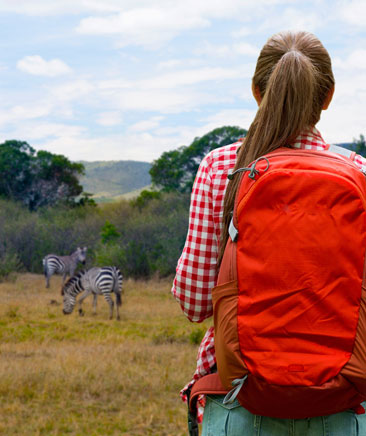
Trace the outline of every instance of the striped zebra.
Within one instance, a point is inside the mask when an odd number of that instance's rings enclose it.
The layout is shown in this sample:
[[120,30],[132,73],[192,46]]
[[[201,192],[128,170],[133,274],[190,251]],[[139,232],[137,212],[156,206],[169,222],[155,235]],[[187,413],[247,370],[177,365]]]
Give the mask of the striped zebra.
[[50,277],[54,274],[63,274],[63,285],[67,276],[73,277],[77,266],[79,262],[85,265],[87,247],[82,248],[78,247],[77,250],[68,256],[59,256],[52,254],[45,256],[43,260],[44,273],[46,280],[46,288],[49,288]]
[[117,320],[120,320],[119,307],[122,303],[121,295],[122,293],[122,275],[120,270],[116,267],[95,267],[85,271],[81,271],[71,278],[63,285],[61,293],[63,296],[63,314],[71,314],[76,304],[76,298],[78,294],[84,291],[84,294],[78,299],[79,307],[79,313],[82,317],[84,313],[81,307],[83,301],[88,295],[93,294],[93,313],[96,313],[97,294],[102,294],[109,305],[110,309],[110,319],[113,319],[113,313],[114,303],[111,295],[112,291],[116,297],[116,302]]

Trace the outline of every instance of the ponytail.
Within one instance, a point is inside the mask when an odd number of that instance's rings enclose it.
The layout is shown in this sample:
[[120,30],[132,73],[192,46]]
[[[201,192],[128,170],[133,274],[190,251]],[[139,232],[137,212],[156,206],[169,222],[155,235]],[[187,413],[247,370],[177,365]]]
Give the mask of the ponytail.
[[[253,79],[253,87],[258,88],[261,96],[261,101],[256,115],[249,129],[243,144],[240,148],[234,170],[247,166],[256,159],[280,147],[289,146],[301,132],[317,123],[325,100],[334,83],[329,54],[315,36],[306,32],[291,33],[286,32],[277,34],[271,37],[263,48],[258,59],[255,73]],[[235,197],[240,181],[240,175],[236,175],[233,180],[229,181],[224,200],[223,227],[220,244],[218,265],[220,264],[228,237],[228,230],[235,201]]]

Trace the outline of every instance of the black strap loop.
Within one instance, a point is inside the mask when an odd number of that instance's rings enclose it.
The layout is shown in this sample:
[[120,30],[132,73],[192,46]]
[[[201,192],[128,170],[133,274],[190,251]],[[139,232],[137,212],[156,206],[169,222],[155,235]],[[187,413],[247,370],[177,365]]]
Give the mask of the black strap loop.
[[196,409],[192,412],[190,409],[189,405],[190,401],[191,387],[190,388],[186,390],[188,409],[188,424],[189,436],[199,436],[199,430],[196,413]]

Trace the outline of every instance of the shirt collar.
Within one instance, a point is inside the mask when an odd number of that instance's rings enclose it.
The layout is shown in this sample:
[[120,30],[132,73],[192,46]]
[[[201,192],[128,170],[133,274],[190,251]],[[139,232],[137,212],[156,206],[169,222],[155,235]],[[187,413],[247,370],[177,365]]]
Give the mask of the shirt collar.
[[303,148],[317,149],[317,148],[321,149],[325,149],[327,146],[326,142],[323,139],[320,133],[317,128],[314,126],[307,129],[302,132],[297,137],[290,145],[295,148],[300,148],[305,149]]

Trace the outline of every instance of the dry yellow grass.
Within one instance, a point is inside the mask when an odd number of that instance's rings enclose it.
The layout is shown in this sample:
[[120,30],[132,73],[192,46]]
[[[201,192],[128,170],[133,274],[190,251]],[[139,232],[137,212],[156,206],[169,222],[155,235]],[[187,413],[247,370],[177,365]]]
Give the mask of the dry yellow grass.
[[90,296],[84,303],[85,317],[79,317],[76,310],[71,316],[63,316],[62,311],[59,276],[51,278],[51,290],[46,290],[43,277],[39,275],[25,274],[18,276],[14,283],[0,283],[0,434],[9,436],[58,435],[132,435],[175,436],[186,435],[186,408],[179,398],[179,390],[190,378],[194,370],[197,347],[193,342],[207,326],[190,324],[182,314],[178,305],[169,294],[170,281],[159,281],[139,282],[127,280],[124,285],[123,304],[121,310],[121,321],[108,321],[108,307],[103,298],[98,298],[97,316],[92,316]]

